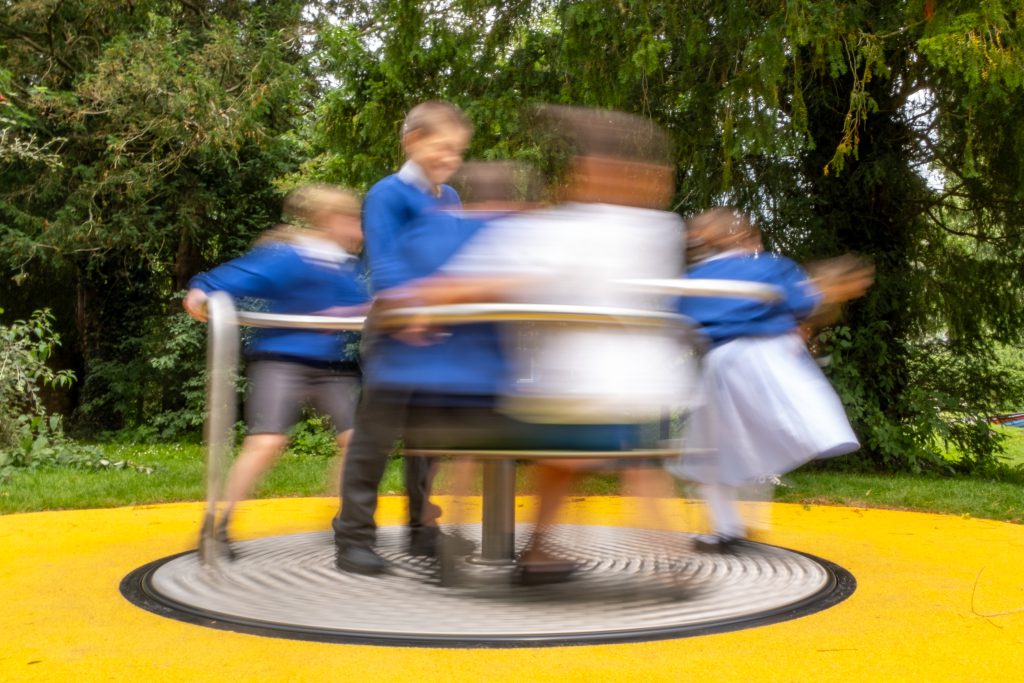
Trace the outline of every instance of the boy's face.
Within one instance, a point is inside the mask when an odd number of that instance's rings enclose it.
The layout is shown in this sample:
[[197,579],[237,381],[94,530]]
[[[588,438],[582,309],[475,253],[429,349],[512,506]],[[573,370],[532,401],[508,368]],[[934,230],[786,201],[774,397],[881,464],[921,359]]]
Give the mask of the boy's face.
[[470,141],[470,132],[463,128],[455,125],[443,125],[430,132],[421,130],[408,133],[403,139],[403,146],[407,159],[419,165],[430,182],[435,185],[445,183],[460,167],[463,155]]

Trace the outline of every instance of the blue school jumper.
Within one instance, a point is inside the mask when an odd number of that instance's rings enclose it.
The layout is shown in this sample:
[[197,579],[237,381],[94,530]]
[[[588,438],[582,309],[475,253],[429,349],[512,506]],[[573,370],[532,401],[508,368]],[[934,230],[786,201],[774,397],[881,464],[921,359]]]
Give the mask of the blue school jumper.
[[794,331],[799,321],[809,316],[821,300],[821,295],[809,280],[807,274],[799,265],[787,258],[775,254],[734,252],[698,263],[686,273],[688,279],[724,279],[769,284],[779,287],[783,295],[783,300],[769,303],[756,300],[724,297],[680,297],[677,303],[678,312],[696,321],[710,338],[713,346],[719,346],[739,337],[770,337]]
[[371,282],[371,288],[374,293],[397,286],[403,282],[404,267],[399,244],[421,217],[443,210],[457,208],[461,205],[458,195],[449,185],[441,185],[439,197],[431,193],[429,183],[424,177],[418,166],[412,162],[407,162],[399,172],[386,177],[372,187],[364,200],[362,221],[364,236],[364,251]]
[[[401,391],[410,390],[430,395],[450,405],[458,402],[458,396],[467,397],[470,406],[486,402],[502,389],[507,371],[496,326],[492,324],[456,325],[441,332],[433,344],[426,346],[408,345],[392,337],[383,337],[375,342],[367,354],[364,363],[364,378],[368,386]],[[433,274],[492,217],[440,211],[424,215],[409,228],[398,242],[391,277],[397,285]]]
[[[334,306],[355,306],[369,301],[362,261],[324,240],[306,238],[299,243],[274,242],[257,246],[245,255],[192,278],[188,286],[205,292],[224,291],[236,299],[251,298],[265,300],[267,312],[285,314],[312,314]],[[247,357],[271,357],[318,362],[352,361],[356,358],[353,333],[292,329],[258,329],[246,345]]]

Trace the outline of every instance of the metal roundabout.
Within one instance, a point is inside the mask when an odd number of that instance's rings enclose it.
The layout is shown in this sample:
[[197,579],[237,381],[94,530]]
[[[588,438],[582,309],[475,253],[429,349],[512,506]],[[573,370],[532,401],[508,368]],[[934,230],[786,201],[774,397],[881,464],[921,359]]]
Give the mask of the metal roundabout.
[[[835,605],[853,593],[857,582],[847,571],[827,561],[787,549],[747,542],[735,554],[694,554],[688,533],[606,526],[561,525],[546,534],[558,555],[573,559],[580,567],[570,582],[529,588],[513,584],[514,558],[530,534],[515,519],[515,463],[550,458],[678,458],[679,448],[601,452],[567,451],[407,450],[407,454],[440,457],[454,454],[483,463],[482,523],[446,528],[476,542],[479,554],[441,562],[407,555],[405,532],[400,526],[379,529],[377,550],[392,563],[390,573],[369,578],[335,569],[333,534],[326,532],[268,537],[234,544],[238,557],[231,561],[191,552],[156,560],[130,573],[121,583],[121,593],[133,603],[158,614],[206,626],[275,637],[335,642],[434,647],[527,647],[640,641],[691,636],[751,627],[799,617]],[[237,313],[228,296],[216,292],[209,299],[210,328],[207,438],[208,496],[203,533],[212,533],[233,436],[239,325],[325,329],[360,329],[364,319]],[[655,311],[559,306],[486,304],[430,308],[430,314],[451,324],[488,320],[548,322],[556,324],[654,326],[678,330],[684,340],[690,323],[679,316]],[[778,293],[755,283],[664,281],[630,281],[644,291],[770,299]],[[387,314],[397,320],[421,311],[411,308]]]
[[[456,569],[460,580],[453,586],[440,585],[438,561],[407,556],[402,527],[380,528],[379,549],[393,564],[385,576],[369,577],[340,572],[334,567],[333,534],[324,532],[269,537],[237,543],[238,559],[209,567],[193,552],[161,559],[133,571],[122,581],[121,592],[134,603],[157,614],[211,627],[281,638],[386,645],[446,647],[528,647],[641,641],[700,635],[758,626],[803,616],[833,606],[853,593],[856,583],[851,574],[828,561],[770,545],[748,543],[736,554],[710,555],[691,553],[688,534],[617,527],[562,525],[551,536],[562,552],[579,562],[580,570],[572,582],[528,588],[511,584],[511,565],[460,560]],[[479,541],[480,525],[462,525],[457,532]]]

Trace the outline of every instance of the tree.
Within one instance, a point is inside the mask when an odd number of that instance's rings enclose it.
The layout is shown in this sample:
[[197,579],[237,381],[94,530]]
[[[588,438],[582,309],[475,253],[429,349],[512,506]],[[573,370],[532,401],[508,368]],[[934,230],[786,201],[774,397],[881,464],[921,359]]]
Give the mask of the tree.
[[[649,115],[671,131],[679,164],[676,209],[684,215],[718,203],[733,203],[757,216],[771,246],[803,260],[854,250],[875,259],[879,280],[867,298],[850,306],[843,322],[829,337],[836,360],[831,373],[874,463],[894,467],[942,466],[943,438],[984,462],[995,444],[978,418],[1024,396],[998,373],[997,348],[1021,343],[1024,250],[1022,0],[895,1],[747,0],[576,2],[569,0],[351,0],[347,2],[18,0],[0,8],[0,111],[5,129],[0,136],[0,295],[17,315],[50,306],[78,358],[74,364],[91,399],[114,398],[127,423],[180,406],[182,374],[199,370],[172,360],[185,352],[187,335],[167,319],[169,297],[201,266],[239,253],[277,214],[278,188],[309,178],[364,188],[399,165],[398,124],[409,107],[425,98],[440,97],[463,105],[477,126],[471,157],[524,159],[552,165],[522,113],[533,102],[558,102],[617,108]],[[160,357],[168,369],[156,372],[147,357]]]
[[[296,166],[299,145],[291,133],[316,90],[304,42],[303,2],[138,2],[26,0],[3,4],[0,27],[6,148],[0,175],[0,293],[18,312],[50,305],[58,315],[76,368],[96,414],[112,427],[145,417],[181,402],[174,385],[202,366],[193,361],[169,377],[146,362],[161,349],[171,296],[202,266],[237,253],[277,218],[279,197],[272,181]],[[120,369],[120,393],[110,383],[111,362]],[[91,371],[98,364],[108,370],[106,379]]]
[[680,164],[677,208],[685,214],[718,203],[734,203],[757,216],[771,245],[805,260],[854,249],[875,259],[878,283],[866,299],[851,306],[844,324],[833,336],[837,360],[833,375],[873,461],[898,468],[940,465],[943,438],[982,459],[994,448],[980,419],[1010,392],[1023,402],[1019,389],[1001,383],[992,352],[999,344],[1020,342],[1022,248],[1021,145],[1022,11],[1020,2],[885,3],[808,0],[769,2],[627,0],[619,3],[442,1],[402,2],[352,2],[325,38],[325,67],[338,82],[320,109],[319,154],[305,171],[361,186],[398,165],[397,127],[403,112],[418,100],[438,96],[463,105],[478,126],[472,156],[541,156],[519,114],[529,102],[554,101],[625,109],[649,115],[672,132]]

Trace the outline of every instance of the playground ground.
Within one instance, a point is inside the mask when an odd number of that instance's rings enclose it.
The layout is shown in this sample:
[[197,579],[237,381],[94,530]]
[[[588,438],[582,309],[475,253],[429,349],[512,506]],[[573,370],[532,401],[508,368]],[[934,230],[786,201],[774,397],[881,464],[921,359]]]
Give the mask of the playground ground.
[[[1024,526],[974,518],[884,510],[772,503],[772,528],[759,540],[815,554],[843,566],[857,578],[857,590],[849,599],[827,610],[787,622],[721,634],[632,644],[503,650],[451,650],[344,645],[274,639],[206,628],[157,616],[130,604],[119,592],[119,582],[130,571],[154,559],[189,549],[196,537],[201,503],[179,503],[102,509],[43,512],[0,516],[0,681],[250,681],[254,680],[453,681],[680,681],[1021,681],[1021,654],[1024,650]],[[324,529],[337,504],[331,498],[289,498],[250,502],[238,521],[239,538]],[[627,524],[636,519],[636,501],[615,496],[574,499],[564,514],[573,523]],[[385,497],[378,515],[382,524],[399,524],[404,514],[402,498]],[[692,506],[678,505],[669,516],[669,525],[685,530],[695,523]]]

